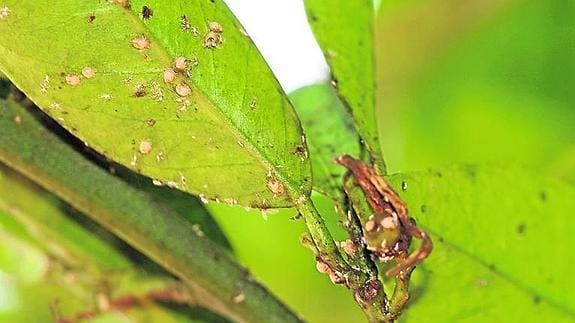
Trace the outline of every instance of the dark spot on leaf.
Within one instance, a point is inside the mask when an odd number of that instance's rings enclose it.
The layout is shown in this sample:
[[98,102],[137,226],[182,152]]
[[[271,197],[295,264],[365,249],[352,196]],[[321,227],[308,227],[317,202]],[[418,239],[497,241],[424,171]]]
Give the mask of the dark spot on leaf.
[[493,264],[491,264],[488,266],[489,270],[490,270],[495,272],[497,269],[495,265]]
[[301,156],[305,156],[306,154],[306,150],[305,146],[301,145],[296,145],[293,151],[294,154]]
[[522,223],[517,226],[517,233],[519,234],[523,234],[525,231],[526,227],[525,223]]
[[95,14],[92,14],[87,17],[88,23],[92,23],[96,18]]
[[144,20],[146,20],[150,19],[153,15],[153,11],[150,7],[146,6],[143,6],[141,13]]
[[314,13],[310,12],[309,15],[311,21],[313,22],[317,22],[318,20],[318,18]]
[[422,204],[420,208],[421,212],[422,213],[426,213],[427,209],[427,207],[424,203],[423,206]]
[[473,165],[466,165],[463,169],[471,181],[475,181],[475,180],[477,176],[477,167]]
[[270,209],[270,207],[269,205],[262,202],[256,201],[252,201],[254,202],[250,203],[250,207],[264,211]]
[[0,98],[4,99],[7,98],[10,92],[10,84],[7,80],[1,79],[0,80]]
[[541,298],[538,296],[534,296],[533,298],[533,302],[536,306],[537,305],[541,302]]
[[547,200],[547,193],[545,191],[541,191],[539,195],[540,200],[544,202]]
[[444,243],[444,238],[442,237],[438,237],[438,241],[441,243]]
[[439,172],[439,171],[435,173],[436,176],[440,178],[443,176],[441,172]]

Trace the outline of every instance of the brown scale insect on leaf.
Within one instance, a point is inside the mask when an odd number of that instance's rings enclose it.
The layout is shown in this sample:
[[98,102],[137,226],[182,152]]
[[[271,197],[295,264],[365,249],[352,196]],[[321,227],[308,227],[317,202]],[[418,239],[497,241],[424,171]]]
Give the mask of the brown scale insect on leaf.
[[78,75],[74,74],[70,74],[65,76],[65,80],[68,85],[75,86],[79,84],[80,84],[80,78]]
[[209,31],[207,33],[204,38],[204,47],[209,48],[215,48],[224,41],[222,36],[223,30],[223,28],[218,22],[212,21],[208,23],[208,27]]
[[145,35],[141,34],[132,39],[132,46],[137,49],[140,50],[142,50],[149,49],[151,45],[150,41]]
[[140,83],[135,85],[132,92],[134,97],[143,97],[147,94],[146,93],[145,85]]
[[86,67],[82,69],[81,74],[87,79],[93,78],[96,74],[96,71],[91,67]]

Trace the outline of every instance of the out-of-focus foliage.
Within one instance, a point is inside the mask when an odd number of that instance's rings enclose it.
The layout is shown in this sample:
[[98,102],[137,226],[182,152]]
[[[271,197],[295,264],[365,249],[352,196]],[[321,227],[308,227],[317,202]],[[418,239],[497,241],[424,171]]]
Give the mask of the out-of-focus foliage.
[[559,0],[541,1],[526,0],[466,1],[385,1],[378,20],[378,35],[382,41],[378,43],[380,95],[383,102],[379,109],[383,123],[384,143],[392,170],[412,170],[459,162],[476,162],[499,161],[523,164],[541,172],[573,180],[575,175],[575,108],[575,93],[572,89],[575,79],[575,2]]
[[128,297],[145,298],[148,292],[168,290],[180,285],[174,278],[158,270],[147,270],[149,264],[134,260],[136,252],[108,234],[100,227],[79,214],[74,214],[60,201],[17,174],[0,165],[0,256],[0,322],[36,322],[60,319],[71,319],[82,313],[93,312],[95,320],[106,322],[141,322],[143,318],[168,322],[189,322],[218,321],[217,317],[200,309],[188,309],[180,305],[165,307],[157,303],[149,302],[120,311],[106,310],[106,304],[114,303],[118,299]]
[[319,84],[302,88],[292,93],[290,98],[299,116],[307,138],[307,142],[313,171],[313,189],[322,193],[335,200],[340,200],[342,193],[341,184],[345,169],[333,162],[335,158],[344,154],[359,155],[361,149],[359,136],[354,129],[350,116],[344,111],[346,110],[329,84]]

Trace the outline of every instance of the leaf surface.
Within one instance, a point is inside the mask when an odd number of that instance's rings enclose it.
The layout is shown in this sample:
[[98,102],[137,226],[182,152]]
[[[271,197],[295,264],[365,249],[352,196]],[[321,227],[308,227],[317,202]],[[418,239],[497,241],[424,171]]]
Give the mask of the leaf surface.
[[367,0],[333,2],[328,0],[306,0],[305,3],[309,22],[330,66],[334,83],[340,96],[352,115],[358,131],[362,138],[372,158],[381,171],[385,170],[378,133],[378,128],[375,110],[375,92],[373,30],[372,26],[374,14],[373,1]]
[[[562,322],[575,320],[575,300],[570,296],[575,286],[575,259],[572,249],[575,244],[575,239],[571,232],[575,222],[571,214],[575,207],[575,189],[567,184],[527,173],[521,169],[499,166],[483,167],[469,165],[442,169],[435,171],[391,175],[391,182],[406,202],[418,224],[430,233],[434,241],[435,248],[431,255],[414,274],[415,283],[412,289],[412,303],[406,311],[405,321],[418,321],[425,317],[440,321],[513,321],[538,322],[545,321]],[[406,185],[408,190],[402,192],[399,188]]]
[[[0,69],[43,110],[86,143],[109,158],[173,187],[212,199],[256,207],[283,207],[292,205],[290,193],[310,194],[310,163],[293,153],[296,146],[305,145],[297,117],[270,70],[237,20],[222,1],[130,1],[129,9],[108,1],[24,1],[10,0],[2,3],[11,10],[9,15],[0,21]],[[164,71],[174,66],[176,57],[186,57],[188,70],[177,74],[173,83],[164,83]],[[205,41],[211,22],[217,22],[223,31],[219,34],[221,41],[215,48],[206,48]],[[141,13],[145,5],[154,13],[146,20]],[[269,181],[282,183],[283,189],[269,189]],[[189,87],[191,95],[183,97],[176,92],[178,85],[181,93]],[[85,68],[91,68],[96,74],[86,73]]]

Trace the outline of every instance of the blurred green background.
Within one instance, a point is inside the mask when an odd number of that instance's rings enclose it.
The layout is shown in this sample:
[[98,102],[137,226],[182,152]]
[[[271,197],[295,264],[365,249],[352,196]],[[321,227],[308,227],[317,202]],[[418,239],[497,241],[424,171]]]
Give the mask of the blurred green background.
[[[523,165],[534,170],[575,184],[575,2],[568,0],[384,0],[376,23],[378,95],[378,112],[384,150],[390,172],[410,171],[458,163],[510,163]],[[267,215],[267,220],[258,212],[235,207],[208,204],[208,206],[227,235],[239,259],[277,295],[311,322],[362,322],[363,316],[345,289],[333,286],[326,277],[316,273],[314,257],[297,241],[305,229],[302,222],[289,219],[296,214],[292,209]],[[29,317],[24,314],[40,307],[46,316],[50,310],[44,305],[61,292],[61,286],[51,286],[40,293],[34,288],[49,262],[36,245],[9,238],[14,229],[7,223],[1,223],[0,270],[0,321],[36,321],[40,316]],[[342,237],[332,205],[324,198],[317,196],[319,207],[338,237]],[[105,320],[123,322],[130,320],[122,316]],[[20,270],[10,267],[15,259],[19,259]]]

